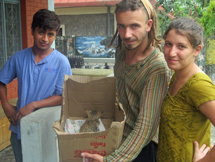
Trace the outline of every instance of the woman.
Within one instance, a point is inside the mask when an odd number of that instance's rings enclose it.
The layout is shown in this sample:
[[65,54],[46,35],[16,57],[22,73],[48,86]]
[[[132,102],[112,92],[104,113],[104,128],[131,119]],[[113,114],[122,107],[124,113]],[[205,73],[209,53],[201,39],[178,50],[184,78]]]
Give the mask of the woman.
[[171,80],[167,96],[165,98],[162,105],[159,140],[158,153],[158,162],[191,162],[193,155],[193,141],[197,141],[200,145],[205,144],[210,147],[211,125],[210,120],[215,126],[215,87],[211,80],[195,63],[195,58],[200,52],[202,48],[202,44],[203,32],[202,27],[193,20],[188,18],[180,18],[172,21],[164,35],[165,42],[164,51],[165,59],[170,69],[174,70],[175,72]]

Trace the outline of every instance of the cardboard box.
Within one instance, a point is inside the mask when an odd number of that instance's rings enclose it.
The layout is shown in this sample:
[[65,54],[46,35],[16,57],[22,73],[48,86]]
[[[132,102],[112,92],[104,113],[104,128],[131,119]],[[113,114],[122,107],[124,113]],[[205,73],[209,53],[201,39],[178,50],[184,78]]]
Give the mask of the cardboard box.
[[[62,112],[60,121],[54,122],[53,128],[57,134],[58,140],[60,162],[83,161],[81,154],[83,152],[96,153],[105,156],[116,150],[120,145],[121,143],[124,126],[126,116],[121,104],[117,103],[116,90],[116,77],[104,77],[106,78],[83,76],[78,76],[66,75],[64,80],[63,89],[63,93]],[[104,112],[101,119],[105,127],[106,131],[85,133],[69,134],[64,131],[65,122],[67,118],[72,119],[79,119],[88,118],[84,108],[91,110],[99,110]]]

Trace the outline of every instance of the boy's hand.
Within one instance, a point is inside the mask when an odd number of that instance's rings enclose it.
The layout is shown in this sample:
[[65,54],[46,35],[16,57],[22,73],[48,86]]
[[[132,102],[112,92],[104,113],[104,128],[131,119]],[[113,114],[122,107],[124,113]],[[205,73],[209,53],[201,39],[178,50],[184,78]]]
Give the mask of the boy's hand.
[[35,108],[34,103],[32,102],[27,105],[23,107],[17,112],[16,117],[16,121],[20,123],[21,118],[33,112]]
[[4,109],[5,114],[7,117],[10,123],[16,126],[17,125],[16,122],[17,122],[16,119],[16,114],[17,114],[16,110],[16,106],[10,105],[12,104],[8,104],[6,105],[2,105],[3,107],[3,111]]

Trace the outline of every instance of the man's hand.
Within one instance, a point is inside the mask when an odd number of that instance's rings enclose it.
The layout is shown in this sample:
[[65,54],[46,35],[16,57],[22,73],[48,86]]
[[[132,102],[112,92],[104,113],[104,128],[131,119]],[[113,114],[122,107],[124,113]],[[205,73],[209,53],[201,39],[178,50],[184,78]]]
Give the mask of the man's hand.
[[21,118],[31,113],[35,110],[35,107],[34,102],[32,102],[27,105],[23,107],[17,112],[16,117],[16,121],[20,123]]
[[92,162],[103,162],[103,156],[102,156],[98,154],[93,154],[85,153],[86,152],[82,153],[81,154],[82,157],[92,159]]
[[197,162],[203,158],[207,154],[210,149],[210,147],[206,147],[206,146],[204,143],[199,149],[199,145],[197,141],[194,141],[194,151],[193,162]]
[[3,111],[4,109],[5,114],[7,117],[10,123],[16,126],[17,125],[16,122],[17,124],[16,118],[16,114],[17,114],[16,110],[16,106],[10,105],[12,104],[8,104],[6,105],[2,105],[3,107]]

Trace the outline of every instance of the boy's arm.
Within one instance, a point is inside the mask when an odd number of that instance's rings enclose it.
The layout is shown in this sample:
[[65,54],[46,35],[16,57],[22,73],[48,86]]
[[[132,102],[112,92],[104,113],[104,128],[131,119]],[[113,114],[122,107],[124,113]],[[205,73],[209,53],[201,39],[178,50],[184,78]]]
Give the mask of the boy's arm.
[[7,89],[6,84],[5,84],[1,82],[0,83],[0,98],[4,112],[11,124],[16,125],[16,107],[10,104],[9,103],[7,99]]
[[25,116],[33,112],[35,109],[40,108],[53,106],[60,105],[62,102],[62,96],[58,95],[53,95],[55,96],[52,96],[48,98],[38,101],[36,101],[32,102],[25,106],[21,108],[18,112],[16,116],[16,119],[19,123],[20,121],[20,119]]

